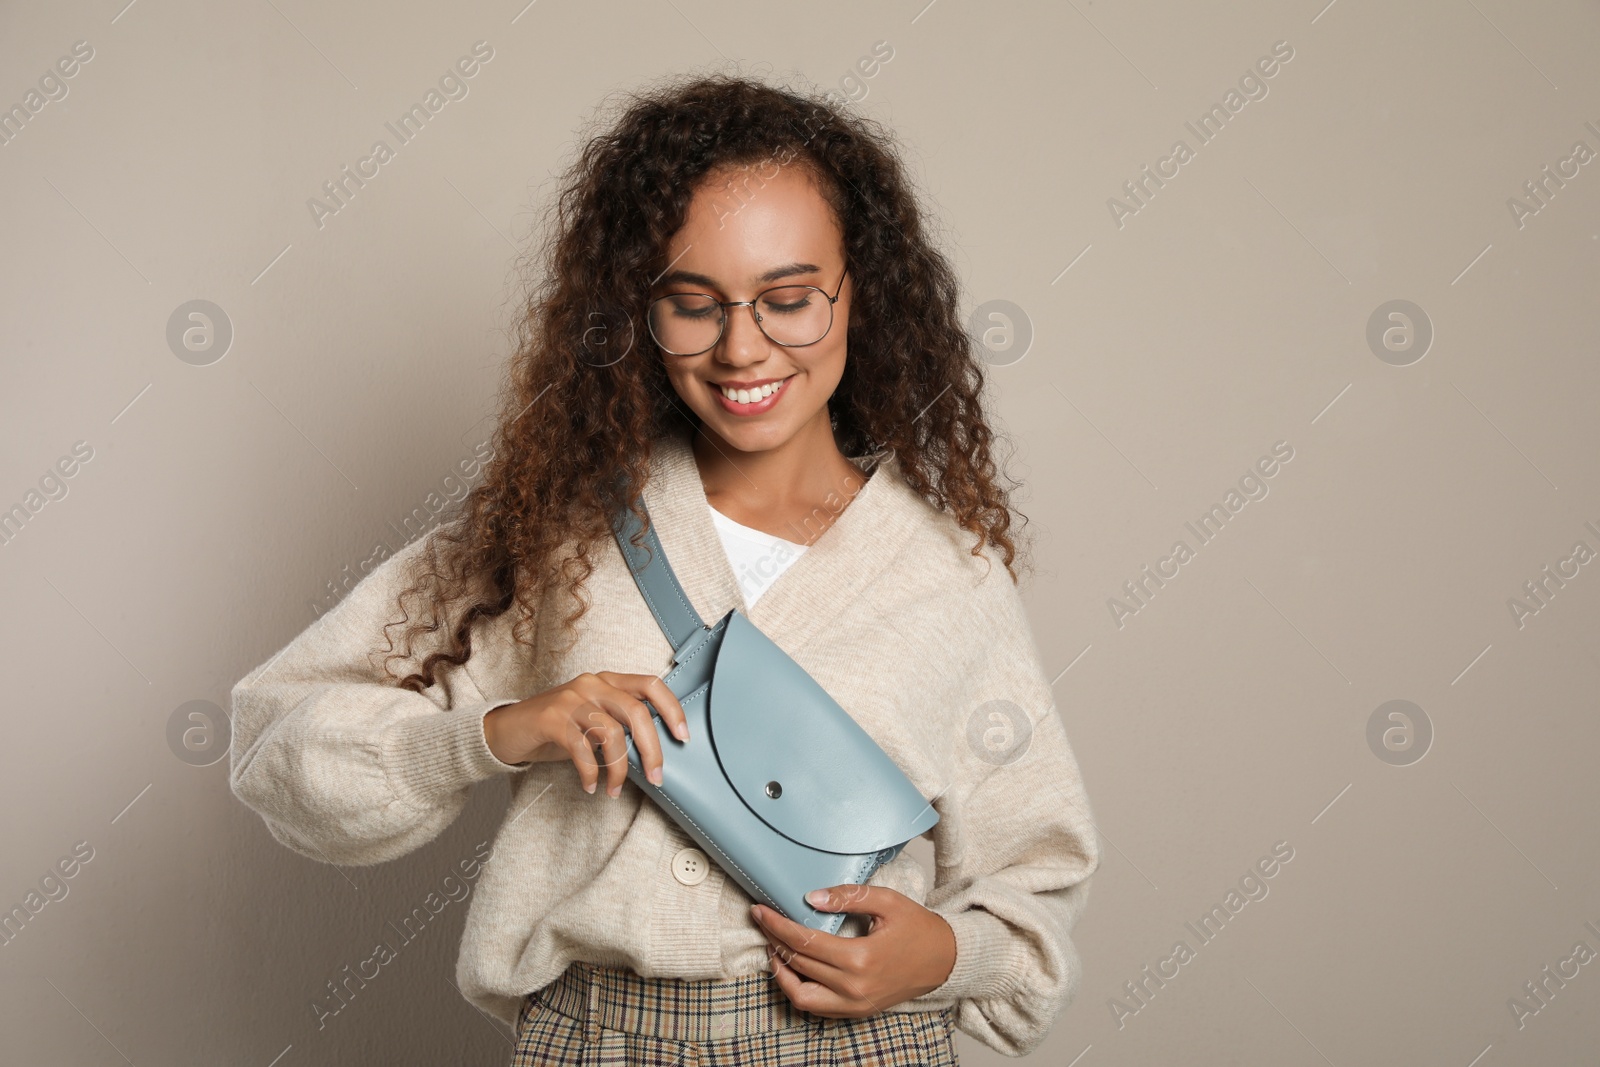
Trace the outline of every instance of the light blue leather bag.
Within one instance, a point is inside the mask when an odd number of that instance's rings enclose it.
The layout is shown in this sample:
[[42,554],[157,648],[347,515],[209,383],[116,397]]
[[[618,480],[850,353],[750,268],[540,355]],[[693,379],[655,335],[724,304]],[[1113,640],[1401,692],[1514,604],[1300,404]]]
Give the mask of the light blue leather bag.
[[840,884],[863,884],[910,841],[936,824],[940,816],[872,737],[804,670],[736,608],[712,625],[704,625],[677,581],[651,523],[639,549],[630,540],[642,525],[626,507],[613,520],[613,531],[642,595],[674,650],[674,666],[663,678],[684,709],[691,738],[685,743],[672,736],[655,707],[650,708],[663,751],[663,783],[658,788],[646,778],[630,734],[627,740],[628,776],[731,877],[753,898],[810,928],[836,935],[847,913],[817,911],[803,900],[808,891]]

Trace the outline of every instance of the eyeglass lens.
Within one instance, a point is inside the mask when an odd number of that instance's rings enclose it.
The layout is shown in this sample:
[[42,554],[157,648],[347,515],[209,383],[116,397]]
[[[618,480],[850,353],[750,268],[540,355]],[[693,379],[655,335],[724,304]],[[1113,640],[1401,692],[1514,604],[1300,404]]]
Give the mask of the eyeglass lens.
[[[670,294],[653,302],[649,309],[649,326],[653,337],[664,350],[672,354],[697,354],[713,347],[720,338],[726,318],[725,311],[715,299],[705,294]],[[753,308],[760,328],[767,337],[778,344],[797,347],[814,343],[823,337],[831,326],[832,303],[817,287],[789,286],[768,290],[758,297]]]

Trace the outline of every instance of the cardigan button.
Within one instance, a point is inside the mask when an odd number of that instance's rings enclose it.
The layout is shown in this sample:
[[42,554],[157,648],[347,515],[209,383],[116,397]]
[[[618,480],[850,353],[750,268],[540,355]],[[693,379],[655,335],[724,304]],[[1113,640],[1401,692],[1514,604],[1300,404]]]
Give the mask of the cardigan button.
[[709,874],[710,862],[705,853],[693,847],[679,850],[672,858],[672,872],[675,879],[685,886],[694,886],[703,882]]

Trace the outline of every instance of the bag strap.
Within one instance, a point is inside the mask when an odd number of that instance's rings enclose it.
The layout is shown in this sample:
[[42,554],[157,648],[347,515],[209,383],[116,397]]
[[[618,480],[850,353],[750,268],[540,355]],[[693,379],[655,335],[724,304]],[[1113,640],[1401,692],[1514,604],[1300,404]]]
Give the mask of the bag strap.
[[[643,525],[627,507],[620,507],[613,516],[612,525],[615,537],[637,585],[659,626],[675,650],[675,657],[708,629],[690,602],[669,563],[652,521],[646,530],[643,547],[635,548],[630,539]],[[647,513],[642,497],[638,502],[641,512]]]

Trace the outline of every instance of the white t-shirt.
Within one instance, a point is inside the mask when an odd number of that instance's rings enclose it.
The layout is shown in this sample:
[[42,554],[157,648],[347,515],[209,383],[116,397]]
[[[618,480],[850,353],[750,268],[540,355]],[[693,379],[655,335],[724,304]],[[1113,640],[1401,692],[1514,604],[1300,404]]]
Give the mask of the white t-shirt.
[[740,524],[712,508],[711,515],[735,575],[748,610],[777,579],[808,547]]

